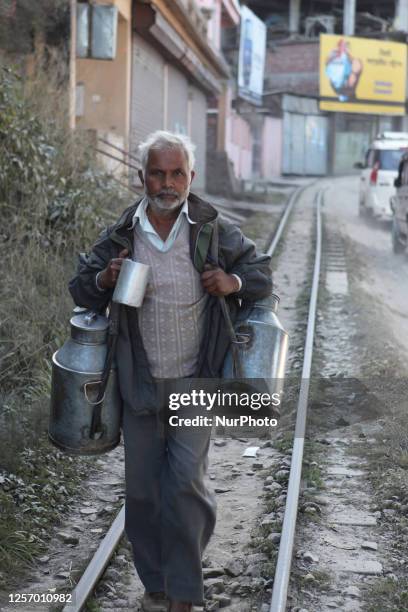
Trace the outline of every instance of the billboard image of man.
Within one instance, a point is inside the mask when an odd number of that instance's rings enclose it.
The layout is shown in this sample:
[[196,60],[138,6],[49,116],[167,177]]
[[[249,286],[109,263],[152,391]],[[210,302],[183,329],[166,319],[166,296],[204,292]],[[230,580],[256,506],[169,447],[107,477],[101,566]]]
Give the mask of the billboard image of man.
[[356,89],[363,70],[363,64],[361,60],[353,57],[350,51],[350,45],[342,38],[338,43],[337,47],[330,53],[326,63],[326,74],[330,81],[332,87],[338,96],[340,101],[344,102],[356,99]]

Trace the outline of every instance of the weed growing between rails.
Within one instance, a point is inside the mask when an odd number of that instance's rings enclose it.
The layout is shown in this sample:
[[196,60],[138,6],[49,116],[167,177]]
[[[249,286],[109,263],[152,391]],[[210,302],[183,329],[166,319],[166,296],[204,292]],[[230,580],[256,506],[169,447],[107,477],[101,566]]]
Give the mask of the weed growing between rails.
[[[78,252],[88,247],[106,224],[105,210],[120,212],[130,203],[128,194],[118,192],[117,183],[95,166],[85,140],[70,134],[61,114],[52,112],[52,98],[48,92],[41,111],[38,92],[47,75],[37,73],[37,81],[24,81],[4,65],[0,70],[0,211],[2,222],[0,233],[0,254],[2,261],[2,300],[0,306],[0,528],[2,547],[0,557],[0,577],[4,585],[16,570],[23,567],[41,547],[41,543],[46,537],[45,526],[60,518],[63,507],[52,513],[57,499],[63,500],[65,507],[73,492],[71,485],[77,481],[70,462],[48,446],[46,433],[47,427],[50,383],[50,361],[52,354],[65,340],[73,304],[67,290],[67,282],[74,272]],[[55,90],[54,96],[62,109],[64,92]],[[75,460],[75,471],[81,476],[82,460]],[[50,466],[50,462],[58,464],[58,469]],[[58,83],[49,76],[49,83]]]

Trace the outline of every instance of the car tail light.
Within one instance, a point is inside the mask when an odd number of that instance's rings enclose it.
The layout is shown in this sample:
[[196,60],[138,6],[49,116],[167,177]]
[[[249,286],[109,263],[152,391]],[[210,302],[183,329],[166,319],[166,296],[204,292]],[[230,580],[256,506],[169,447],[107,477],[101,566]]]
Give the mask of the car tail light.
[[378,162],[376,162],[376,163],[374,166],[370,175],[370,185],[374,185],[374,187],[377,183],[379,166]]

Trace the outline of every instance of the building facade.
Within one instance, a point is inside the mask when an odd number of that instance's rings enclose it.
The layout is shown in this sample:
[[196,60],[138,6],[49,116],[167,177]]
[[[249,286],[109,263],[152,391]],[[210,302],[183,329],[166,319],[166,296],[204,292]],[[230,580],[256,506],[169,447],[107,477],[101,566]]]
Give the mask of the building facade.
[[340,34],[380,40],[388,40],[406,43],[408,27],[408,2],[404,0],[329,0],[289,0],[286,4],[275,0],[249,0],[248,4],[268,25],[268,35],[264,105],[281,125],[285,136],[281,146],[281,173],[321,175],[326,173],[345,174],[355,172],[354,163],[361,160],[370,142],[377,133],[386,130],[407,130],[407,115],[403,116],[338,112],[322,112],[319,107],[319,96],[320,34]]
[[207,38],[207,20],[196,3],[185,0],[157,0],[150,2],[131,0],[112,0],[110,4],[118,9],[116,53],[114,59],[77,58],[75,63],[76,103],[76,126],[93,131],[96,147],[105,163],[115,171],[127,170],[132,186],[140,187],[137,170],[140,165],[138,158],[138,145],[151,132],[158,129],[166,129],[190,136],[197,146],[197,160],[195,190],[205,189],[207,134],[207,99],[221,94],[223,81],[229,78],[229,69],[218,50]]

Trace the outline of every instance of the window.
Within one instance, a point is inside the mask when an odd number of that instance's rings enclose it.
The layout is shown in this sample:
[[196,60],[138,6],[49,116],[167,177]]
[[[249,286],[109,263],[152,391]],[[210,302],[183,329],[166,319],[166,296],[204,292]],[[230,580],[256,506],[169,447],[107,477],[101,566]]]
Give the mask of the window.
[[374,159],[375,155],[375,151],[374,150],[370,150],[367,152],[366,163],[366,167],[370,168],[374,167],[374,163],[375,163]]
[[85,3],[78,3],[77,8],[77,35],[76,39],[77,51],[77,57],[107,60],[113,60],[116,56],[117,34],[118,10],[116,6],[104,5],[92,5]]
[[379,170],[388,170],[397,171],[399,166],[400,161],[402,156],[408,149],[400,149],[398,150],[379,150],[375,151],[375,162],[379,162]]

